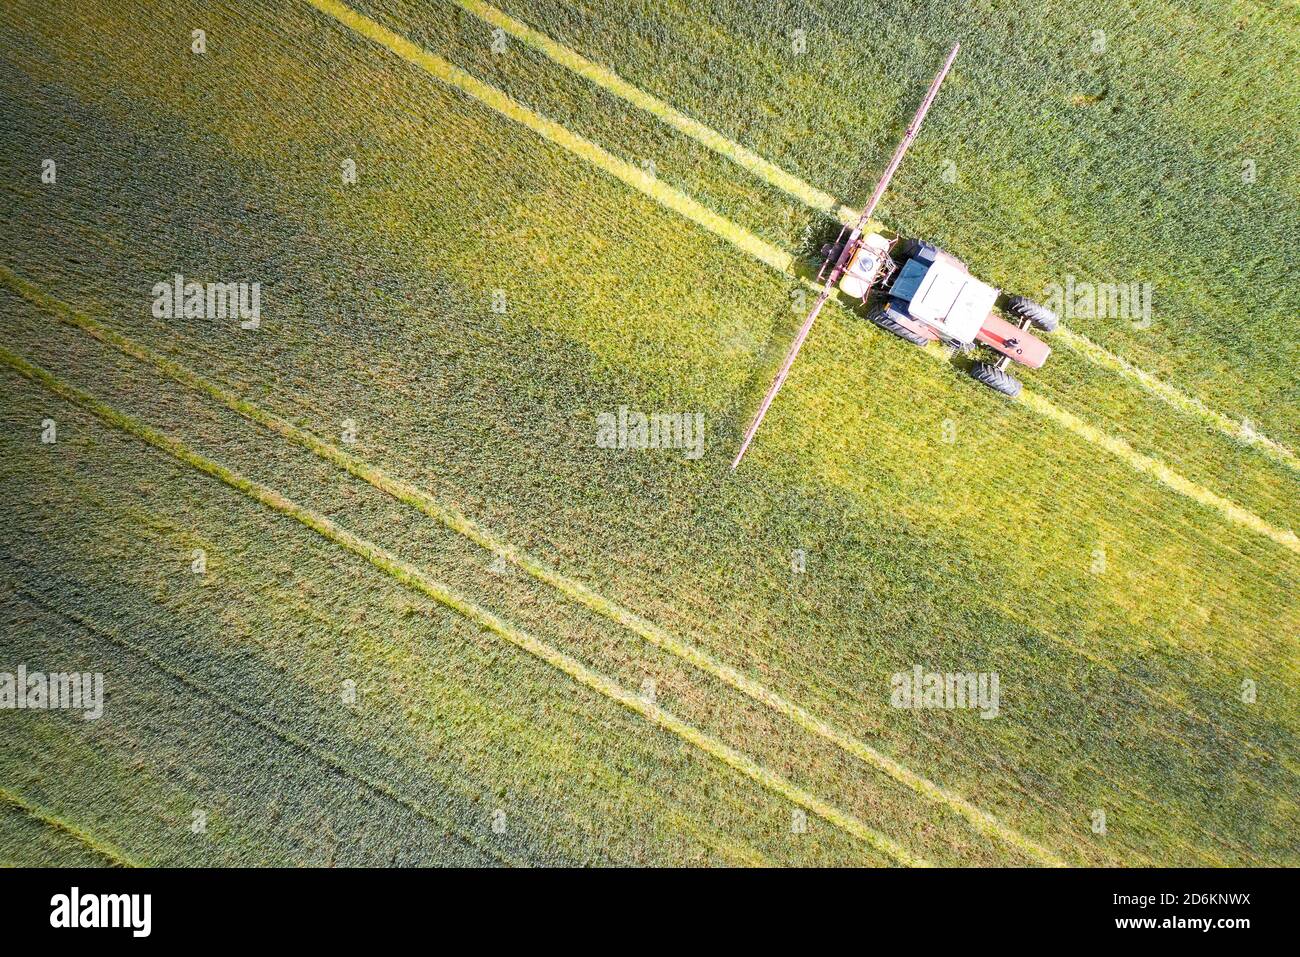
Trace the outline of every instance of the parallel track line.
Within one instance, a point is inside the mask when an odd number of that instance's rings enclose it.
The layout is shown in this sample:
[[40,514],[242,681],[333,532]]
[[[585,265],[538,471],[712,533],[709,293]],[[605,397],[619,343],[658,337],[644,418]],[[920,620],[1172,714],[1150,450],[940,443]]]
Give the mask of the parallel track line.
[[293,519],[331,543],[363,559],[398,582],[430,598],[558,670],[577,683],[645,718],[648,722],[690,744],[781,797],[809,811],[904,866],[929,866],[928,862],[846,812],[800,788],[741,753],[532,635],[468,600],[384,548],[345,529],[328,518],[297,503],[282,494],[188,448],[184,443],[108,406],[7,349],[0,347],[0,361],[59,397],[80,406],[103,421],[164,452],[280,514]]
[[479,546],[502,557],[560,593],[719,680],[885,774],[920,795],[964,817],[979,832],[1018,848],[1046,865],[1061,866],[1066,862],[982,809],[833,726],[775,692],[574,579],[560,573],[490,533],[460,511],[445,504],[426,491],[393,476],[280,417],[245,400],[178,363],[161,356],[48,295],[0,265],[0,282],[8,284],[32,303],[126,355],[151,366],[186,387],[209,396],[245,418],[277,434],[435,520]]
[[67,835],[116,866],[133,868],[141,866],[114,845],[97,839],[76,825],[30,802],[18,794],[0,786],[0,802],[11,805],[34,819],[59,832]]

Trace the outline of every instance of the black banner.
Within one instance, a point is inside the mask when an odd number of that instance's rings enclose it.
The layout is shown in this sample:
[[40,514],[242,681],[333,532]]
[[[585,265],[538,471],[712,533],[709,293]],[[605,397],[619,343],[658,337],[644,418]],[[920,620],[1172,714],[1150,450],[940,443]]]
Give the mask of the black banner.
[[581,926],[588,941],[597,932],[611,942],[641,937],[667,947],[689,925],[691,938],[713,931],[732,940],[764,940],[776,923],[788,929],[803,927],[811,934],[855,926],[870,934],[872,945],[895,936],[939,944],[953,935],[970,943],[1050,936],[1072,942],[1132,940],[1180,947],[1199,941],[1221,946],[1248,941],[1260,931],[1280,932],[1293,874],[1277,870],[621,871],[239,870],[0,870],[0,910],[10,945],[40,938],[76,937],[77,944],[199,943],[206,946],[248,941],[322,945],[398,943],[435,922],[450,927],[553,933],[559,921]]

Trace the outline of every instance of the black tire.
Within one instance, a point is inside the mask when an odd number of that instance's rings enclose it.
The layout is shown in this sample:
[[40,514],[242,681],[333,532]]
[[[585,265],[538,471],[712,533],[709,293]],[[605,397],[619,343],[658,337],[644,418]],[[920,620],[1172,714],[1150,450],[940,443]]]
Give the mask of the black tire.
[[926,337],[917,334],[899,323],[894,317],[900,315],[893,307],[887,304],[873,306],[868,315],[869,320],[881,328],[914,345],[924,347],[930,340]]
[[833,265],[837,262],[839,257],[843,250],[842,244],[832,243],[823,246],[821,250],[821,259],[824,264]]
[[1013,398],[1020,393],[1022,385],[1019,381],[993,364],[977,361],[970,368],[969,373],[975,380],[1000,393]]
[[1008,311],[1021,318],[1028,318],[1033,326],[1045,332],[1052,332],[1056,330],[1059,324],[1059,319],[1055,313],[1043,306],[1023,296],[1011,296],[1008,306]]

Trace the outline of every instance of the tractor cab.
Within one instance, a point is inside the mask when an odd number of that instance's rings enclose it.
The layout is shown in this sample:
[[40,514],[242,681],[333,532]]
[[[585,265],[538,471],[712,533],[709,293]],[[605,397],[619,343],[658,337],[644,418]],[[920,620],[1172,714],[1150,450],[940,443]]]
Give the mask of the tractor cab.
[[999,290],[971,276],[962,262],[931,243],[910,241],[901,244],[900,252],[907,257],[887,293],[895,309],[929,328],[941,339],[965,346],[973,343],[997,301]]
[[963,262],[933,244],[919,240],[900,240],[893,245],[892,257],[902,265],[892,274],[882,274],[880,283],[885,299],[871,310],[868,319],[887,331],[920,347],[938,339],[965,351],[979,344],[1000,356],[994,364],[978,360],[970,366],[970,374],[985,385],[1012,397],[1020,392],[1020,383],[1004,371],[1012,361],[1031,368],[1041,368],[1051,351],[1047,344],[1029,332],[1030,327],[1049,332],[1056,328],[1058,318],[1049,310],[1023,296],[1010,296],[1005,307],[1015,321],[1008,321],[993,311],[1001,291],[973,277]]

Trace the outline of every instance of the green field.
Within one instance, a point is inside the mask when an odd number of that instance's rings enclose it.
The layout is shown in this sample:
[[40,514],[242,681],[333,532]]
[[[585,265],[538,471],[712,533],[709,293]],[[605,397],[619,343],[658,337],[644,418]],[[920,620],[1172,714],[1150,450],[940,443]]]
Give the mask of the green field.
[[[1266,4],[929,4],[414,0],[46,4],[17,0],[0,28],[0,316],[0,621],[0,668],[104,673],[105,715],[0,709],[0,864],[1297,865],[1300,861],[1300,458],[1300,291],[1293,254],[1300,225],[1295,18]],[[1152,283],[1152,319],[1072,316],[1014,403],[979,387],[942,355],[894,341],[842,304],[825,311],[739,473],[726,467],[803,314],[796,259],[868,193],[952,40],[964,51],[877,215],[890,230],[933,238],[994,285],[1037,296],[1050,282]],[[891,675],[913,670],[998,673],[1000,713],[891,708]],[[620,409],[703,414],[704,453],[599,448],[596,417]],[[262,321],[153,315],[154,286],[178,273],[198,282],[260,282]]]

